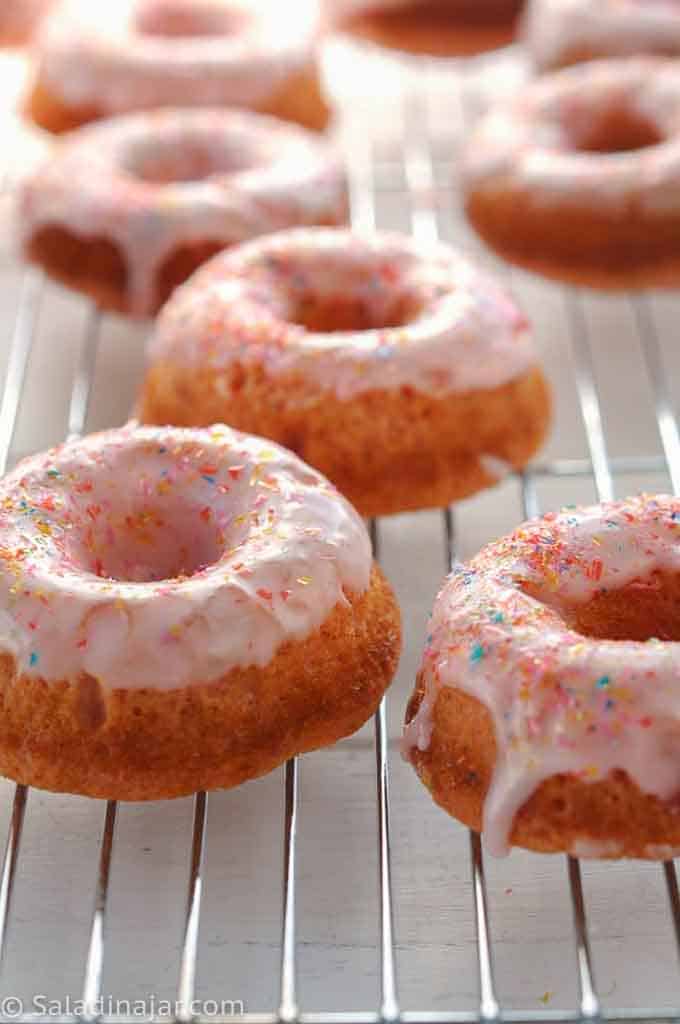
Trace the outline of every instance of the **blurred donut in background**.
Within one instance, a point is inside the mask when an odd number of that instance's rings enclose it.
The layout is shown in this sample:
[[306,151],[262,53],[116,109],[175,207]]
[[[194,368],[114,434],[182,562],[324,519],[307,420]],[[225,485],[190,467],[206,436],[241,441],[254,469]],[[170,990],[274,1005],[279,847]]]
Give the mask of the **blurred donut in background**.
[[518,17],[524,5],[523,0],[324,0],[326,22],[335,28],[387,48],[418,54],[446,57],[471,55],[510,44],[514,39]]
[[462,177],[466,214],[479,235],[503,258],[538,273],[571,283],[610,290],[640,287],[677,288],[680,281],[680,62],[666,58],[644,57],[592,61],[538,77],[517,94],[491,108],[468,137],[462,159]]
[[600,57],[615,56],[650,55],[675,56],[680,54],[680,4],[674,0],[562,0],[528,0],[522,33],[536,67],[541,70],[553,69]]
[[200,264],[224,248],[284,228],[345,223],[347,216],[346,181],[340,158],[324,138],[286,122],[250,112],[211,108],[163,109],[151,112],[138,112],[87,125],[65,136],[24,183],[20,193],[19,231],[27,258],[39,264],[55,279],[94,298],[102,307],[138,316],[151,315]]
[[324,129],[330,112],[322,95],[316,57],[320,14],[316,0],[297,0],[292,7],[263,0],[120,0],[102,5],[81,0],[62,0],[44,23],[36,53],[37,68],[26,111],[39,126],[58,133],[104,117],[139,110],[183,106],[239,107],[277,116],[314,130]]

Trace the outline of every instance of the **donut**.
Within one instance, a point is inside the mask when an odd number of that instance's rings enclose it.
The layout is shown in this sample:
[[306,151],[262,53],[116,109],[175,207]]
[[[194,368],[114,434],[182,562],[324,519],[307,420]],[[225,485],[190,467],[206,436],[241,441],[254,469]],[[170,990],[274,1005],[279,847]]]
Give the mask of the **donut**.
[[474,54],[509,44],[514,38],[517,20],[524,0],[325,0],[326,22],[339,30],[388,48],[418,54],[436,56],[462,56]]
[[525,464],[544,438],[549,416],[549,396],[526,321],[508,294],[448,246],[422,246],[406,236],[386,233],[363,237],[341,229],[301,229],[259,239],[215,258],[179,289],[161,312],[148,348],[148,365],[138,405],[142,422],[201,426],[221,417],[240,429],[250,428],[287,446],[330,478],[363,515],[373,516],[445,504],[496,483],[498,478]]
[[406,715],[404,750],[437,803],[474,830],[483,831],[489,850],[500,855],[512,845],[544,852],[562,851],[585,857],[666,859],[680,854],[680,625],[677,612],[680,595],[680,498],[643,495],[585,508],[570,507],[526,523],[509,536],[486,547],[467,564],[457,566],[436,598],[418,681]]
[[344,223],[347,216],[346,185],[340,158],[319,137],[291,124],[249,112],[207,109],[186,109],[124,115],[80,128],[62,139],[57,148],[25,182],[20,194],[20,236],[25,254],[56,279],[95,298],[104,308],[141,316],[155,313],[175,288],[205,260],[227,246],[276,229],[297,225]]
[[11,46],[20,45],[28,41],[53,0],[3,0],[0,10],[0,46]]
[[599,0],[595,3],[591,0],[528,0],[521,33],[536,67],[541,70],[549,70],[597,58],[642,55],[676,56],[680,54],[680,8],[676,0]]
[[88,0],[64,0],[45,21],[37,49],[37,69],[27,101],[27,113],[39,126],[58,133],[104,117],[139,110],[191,105],[246,108],[296,122],[310,129],[323,130],[330,114],[322,95],[315,54],[319,18],[314,0],[296,0],[292,13],[289,5],[262,0],[118,0],[108,3],[93,3]]
[[550,277],[600,288],[677,287],[680,277],[680,65],[664,58],[632,58],[588,63],[546,75],[491,111],[482,120],[469,139],[463,158],[462,180],[467,216],[481,237],[505,259]]
[[319,475],[281,447],[218,425],[207,430],[157,429],[129,424],[27,459],[0,482],[0,773],[18,781],[45,789],[111,799],[140,800],[176,797],[202,789],[227,788],[269,771],[294,754],[327,745],[356,730],[374,712],[395,670],[400,644],[399,612],[388,584],[372,560],[367,531],[352,507]]

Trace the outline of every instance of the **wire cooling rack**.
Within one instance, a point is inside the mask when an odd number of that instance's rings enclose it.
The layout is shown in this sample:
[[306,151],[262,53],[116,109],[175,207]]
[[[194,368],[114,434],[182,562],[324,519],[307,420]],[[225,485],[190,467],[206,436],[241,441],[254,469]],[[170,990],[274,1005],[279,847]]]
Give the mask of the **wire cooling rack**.
[[[298,761],[290,761],[284,768],[283,849],[278,1004],[271,1012],[244,1012],[238,1017],[250,1024],[370,1024],[403,1020],[405,1024],[488,1024],[500,1020],[552,1024],[575,1021],[680,1021],[680,1004],[654,1007],[654,991],[644,996],[651,1009],[604,1008],[596,983],[580,863],[567,857],[568,896],[571,906],[577,983],[572,1010],[552,1010],[544,998],[540,1007],[510,1008],[501,1004],[494,966],[494,938],[480,837],[469,834],[469,899],[472,905],[478,985],[477,1006],[462,1009],[453,997],[444,1009],[402,1010],[399,997],[398,954],[410,951],[399,944],[396,925],[403,893],[394,880],[387,712],[384,703],[374,719],[372,741],[375,760],[377,891],[370,912],[375,918],[377,943],[369,954],[377,959],[378,1001],[364,1010],[310,1011],[300,996],[298,982],[300,945],[296,917],[300,886],[299,847],[301,819]],[[352,221],[357,228],[369,231],[382,221],[381,204],[396,206],[418,238],[433,239],[452,233],[451,199],[456,146],[476,112],[475,94],[464,82],[445,97],[454,128],[445,136],[433,133],[423,63],[400,75],[398,95],[392,97],[393,124],[388,142],[372,139],[364,118],[350,114],[343,119],[341,135],[346,149],[351,188]],[[552,482],[587,481],[601,500],[613,497],[630,479],[665,478],[680,493],[680,438],[657,320],[648,295],[627,297],[639,349],[649,379],[660,452],[610,455],[595,363],[593,329],[579,292],[559,289],[559,307],[565,324],[574,374],[573,384],[587,443],[587,457],[548,458],[504,483],[515,490],[519,506],[526,517],[539,513],[541,485]],[[94,895],[77,1009],[70,1012],[29,1012],[0,1001],[0,1021],[71,1024],[79,1020],[127,1024],[140,1019],[136,1012],[102,1012],[110,892],[119,814],[116,803],[102,804],[98,864],[93,867]],[[201,792],[193,800],[190,851],[179,952],[174,1020],[224,1023],[243,1007],[229,1000],[221,1012],[194,1012],[199,961],[209,797]],[[0,406],[0,472],[12,461],[15,433],[46,285],[41,272],[25,271],[19,291]],[[27,788],[15,787],[0,881],[0,967],[7,964],[13,933],[13,899],[22,866],[22,844],[27,818]],[[67,437],[77,438],[86,429],[104,317],[95,308],[87,307],[67,412]],[[670,861],[656,868],[662,875],[675,957],[680,953],[680,899],[675,865]],[[440,514],[444,553],[439,572],[448,571],[458,551],[457,511],[446,509]],[[379,554],[386,523],[370,523],[375,552]],[[0,976],[0,995],[12,992],[12,976]],[[354,980],[350,975],[343,982],[349,994]],[[342,900],[332,913],[343,914]],[[429,800],[423,791],[423,814]],[[475,247],[468,235],[463,243]]]

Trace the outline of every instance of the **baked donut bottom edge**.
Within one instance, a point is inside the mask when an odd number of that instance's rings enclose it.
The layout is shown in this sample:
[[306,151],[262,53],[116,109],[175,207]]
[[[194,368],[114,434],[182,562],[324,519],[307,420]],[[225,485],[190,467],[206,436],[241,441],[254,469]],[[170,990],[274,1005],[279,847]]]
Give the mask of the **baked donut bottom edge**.
[[[296,123],[310,130],[320,132],[324,131],[330,121],[331,110],[323,94],[318,67],[311,61],[307,66],[289,76],[276,91],[259,103],[250,107],[253,111]],[[95,104],[77,106],[68,104],[51,87],[38,71],[24,103],[24,112],[36,125],[54,134],[62,134],[90,122],[106,119],[113,113]],[[230,103],[224,105],[236,108],[237,104]]]
[[[680,794],[675,802],[669,803],[642,791],[624,770],[619,770],[600,780],[588,781],[569,774],[554,775],[541,783],[516,814],[509,838],[509,844],[542,853],[564,853],[601,859],[626,858],[664,860],[676,855],[680,849]],[[497,753],[494,725],[490,711],[476,698],[454,687],[446,686],[438,692],[434,706],[431,741],[427,750],[409,749],[408,758],[437,805],[474,831],[482,832],[484,800],[491,784]],[[407,708],[405,724],[413,720],[424,698],[424,685],[420,675]]]
[[105,688],[92,676],[56,681],[16,675],[14,658],[6,653],[0,657],[0,773],[16,781],[43,789],[109,799],[141,801],[181,797],[203,789],[229,788],[269,772],[294,755],[330,745],[357,730],[374,713],[395,672],[401,648],[400,614],[392,590],[378,567],[374,565],[369,588],[362,596],[347,595],[348,605],[338,604],[319,629],[302,641],[286,641],[266,667],[235,668],[217,682],[171,690]]
[[567,208],[536,208],[531,198],[524,199],[515,193],[495,191],[469,195],[465,206],[468,219],[482,240],[503,259],[537,275],[576,286],[615,291],[648,288],[674,289],[680,286],[680,215],[646,220],[633,207],[618,219],[594,208],[572,204]]
[[351,15],[340,21],[339,26],[341,31],[378,46],[414,55],[438,57],[466,57],[498,49],[512,43],[515,37],[520,4],[508,2],[496,5],[498,10],[487,17],[465,17],[464,13],[457,15],[441,10],[423,10],[422,4],[395,10],[374,10]]
[[542,371],[536,366],[500,387],[433,397],[410,387],[362,392],[346,400],[320,388],[312,400],[309,383],[294,373],[271,378],[257,365],[233,364],[223,375],[213,369],[189,373],[185,367],[162,362],[149,366],[138,405],[141,422],[197,426],[224,421],[239,429],[256,432],[286,446],[325,475],[364,516],[380,516],[427,508],[440,508],[498,483],[501,477],[525,465],[544,441],[551,418],[551,393]]

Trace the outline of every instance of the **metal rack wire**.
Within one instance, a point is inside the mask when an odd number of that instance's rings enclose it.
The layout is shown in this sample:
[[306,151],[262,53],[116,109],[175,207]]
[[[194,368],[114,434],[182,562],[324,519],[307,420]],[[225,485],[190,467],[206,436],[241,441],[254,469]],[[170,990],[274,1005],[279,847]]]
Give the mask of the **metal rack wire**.
[[[296,899],[296,855],[298,831],[298,763],[293,759],[284,771],[283,875],[279,1001],[276,1013],[244,1013],[245,1024],[394,1024],[491,1024],[502,1019],[515,1024],[569,1024],[576,1021],[670,1022],[680,1020],[680,1006],[631,1011],[602,1009],[595,980],[579,861],[567,857],[567,875],[573,915],[575,951],[580,989],[577,1008],[570,1012],[544,1010],[503,1011],[497,995],[494,972],[493,939],[480,837],[471,832],[469,845],[479,984],[479,1003],[476,1011],[400,1012],[398,994],[390,831],[389,771],[385,703],[375,717],[374,730],[378,865],[376,920],[380,991],[377,1008],[361,1012],[307,1012],[300,1005],[297,986]],[[578,396],[590,457],[542,463],[515,477],[523,509],[527,517],[540,512],[536,483],[542,478],[591,477],[601,500],[612,497],[619,474],[667,471],[675,491],[680,493],[680,433],[662,367],[659,341],[646,299],[642,295],[631,298],[639,339],[651,380],[663,456],[609,457],[586,320],[577,293],[565,291],[565,311],[569,322]],[[116,836],[117,806],[111,801],[105,805],[86,960],[83,972],[82,995],[85,1009],[82,1015],[43,1016],[31,1012],[10,1019],[25,1024],[74,1024],[78,1021],[130,1024],[137,1018],[122,1014],[98,1016],[106,946],[106,922],[111,866]],[[403,168],[411,211],[412,233],[430,241],[439,237],[433,152],[424,114],[424,97],[417,74],[406,76],[403,97]],[[232,1017],[192,1015],[190,1010],[195,993],[209,797],[201,792],[194,797],[192,838],[177,990],[177,1020],[182,1024],[195,1019],[201,1024],[223,1024]],[[23,279],[0,406],[0,473],[7,468],[45,281],[40,273],[28,271]],[[368,232],[376,226],[376,186],[370,140],[348,123],[346,133],[353,225]],[[14,889],[28,797],[27,788],[17,785],[0,878],[0,967],[7,949]],[[97,358],[101,315],[92,307],[86,324],[68,412],[68,437],[76,438],[84,431]],[[668,861],[662,868],[676,943],[680,955],[680,897],[675,865]],[[447,572],[456,558],[455,511],[446,508],[442,514],[444,568]],[[380,525],[370,523],[374,550],[379,553]]]

